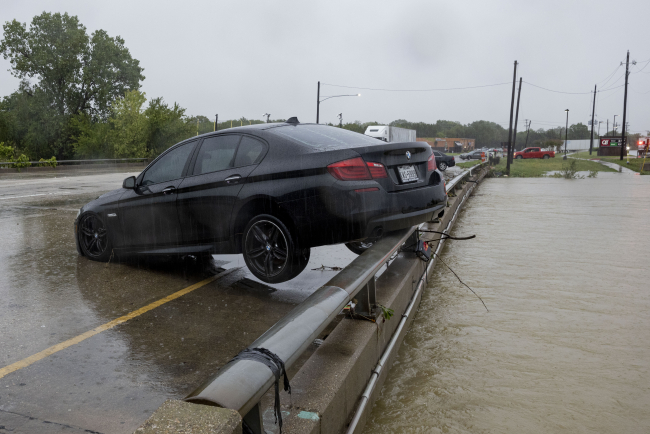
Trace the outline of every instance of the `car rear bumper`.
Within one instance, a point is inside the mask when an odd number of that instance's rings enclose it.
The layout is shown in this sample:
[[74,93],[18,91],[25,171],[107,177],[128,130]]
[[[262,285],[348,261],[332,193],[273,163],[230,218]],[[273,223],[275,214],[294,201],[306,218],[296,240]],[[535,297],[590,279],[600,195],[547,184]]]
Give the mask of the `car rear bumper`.
[[389,232],[414,226],[427,221],[431,221],[436,218],[440,211],[446,206],[443,202],[432,207],[408,213],[402,213],[395,215],[391,215],[379,217],[372,219],[367,223],[364,235],[364,238],[380,235],[385,232]]
[[292,214],[303,243],[307,247],[346,242],[376,236],[380,233],[406,228],[435,218],[445,205],[447,198],[443,183],[441,180],[438,184],[390,193],[381,188],[373,191],[354,191],[369,188],[378,188],[376,183],[363,183],[342,182],[332,188],[322,192],[319,196],[310,198],[307,203],[284,204],[293,210]]

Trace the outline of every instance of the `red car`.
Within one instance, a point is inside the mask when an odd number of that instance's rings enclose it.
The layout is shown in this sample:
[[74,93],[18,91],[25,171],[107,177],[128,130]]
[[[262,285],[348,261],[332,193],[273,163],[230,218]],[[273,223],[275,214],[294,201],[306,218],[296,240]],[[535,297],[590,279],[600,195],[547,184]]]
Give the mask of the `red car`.
[[542,159],[554,158],[555,154],[554,151],[543,151],[538,147],[530,147],[514,153],[514,158],[519,159],[539,158]]

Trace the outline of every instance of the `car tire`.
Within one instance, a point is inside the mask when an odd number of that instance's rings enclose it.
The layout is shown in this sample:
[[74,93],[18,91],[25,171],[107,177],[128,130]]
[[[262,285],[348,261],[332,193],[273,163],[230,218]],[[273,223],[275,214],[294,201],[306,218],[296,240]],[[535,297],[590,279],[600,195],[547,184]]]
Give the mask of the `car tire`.
[[253,217],[244,230],[242,246],[244,259],[251,273],[261,280],[267,283],[279,283],[287,281],[299,275],[306,268],[310,255],[310,248],[300,248],[295,237],[283,222],[274,216],[264,214]]
[[447,164],[444,162],[440,162],[438,165],[438,169],[444,172],[445,171],[448,169]]
[[345,243],[345,246],[351,251],[356,254],[361,255],[371,247],[372,247],[377,240],[375,239],[371,241],[367,240],[356,241]]
[[541,158],[545,159],[549,159],[551,157],[547,154],[546,154]]
[[80,217],[77,227],[77,240],[83,255],[92,260],[104,262],[109,260],[113,251],[111,238],[107,228],[103,220],[96,213],[86,213]]
[[519,155],[515,157],[517,158],[515,159],[522,159],[524,158],[520,155]]

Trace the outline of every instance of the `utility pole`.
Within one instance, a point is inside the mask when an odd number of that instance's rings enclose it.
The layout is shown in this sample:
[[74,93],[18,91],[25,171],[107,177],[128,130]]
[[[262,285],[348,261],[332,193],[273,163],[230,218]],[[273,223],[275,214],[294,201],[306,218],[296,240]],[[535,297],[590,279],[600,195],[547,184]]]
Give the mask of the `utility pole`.
[[512,152],[510,156],[510,162],[512,163],[513,156],[515,151],[517,130],[518,120],[519,107],[521,92],[522,81],[522,77],[520,77],[518,92],[517,102],[515,119],[513,137],[513,141]]
[[319,121],[319,113],[320,95],[320,81],[318,81],[317,94],[317,107],[316,122],[318,125]]
[[216,132],[218,127],[218,114],[215,115],[214,131]]
[[590,143],[589,154],[592,155],[593,146],[594,130],[594,126],[595,106],[595,101],[596,97],[597,85],[595,85],[594,91],[593,104],[592,113],[591,132]]
[[627,94],[628,87],[629,65],[629,50],[627,51],[626,66],[625,80],[624,103],[623,115],[622,132],[622,141],[620,155],[620,161],[622,161],[624,156],[626,145],[626,116]]
[[614,115],[613,124],[613,133],[615,137],[616,133],[616,125],[615,120],[616,116],[617,116],[619,115]]
[[527,132],[525,146],[525,148],[527,148],[527,144],[530,130],[530,125],[531,127],[532,120],[530,120],[529,122],[528,120]]
[[513,82],[511,102],[510,119],[509,121],[508,142],[507,154],[506,173],[509,177],[510,174],[510,159],[511,145],[512,143],[511,138],[513,117],[515,93],[516,79],[517,61],[515,61],[514,64]]
[[607,125],[606,131],[606,135],[609,135],[609,125],[608,120],[607,118],[607,123],[606,127]]
[[564,143],[565,147],[564,154],[565,154],[563,158],[565,161],[567,158],[567,153],[568,133],[568,119],[569,109],[567,109],[565,110],[566,114],[566,122],[565,135],[565,139]]

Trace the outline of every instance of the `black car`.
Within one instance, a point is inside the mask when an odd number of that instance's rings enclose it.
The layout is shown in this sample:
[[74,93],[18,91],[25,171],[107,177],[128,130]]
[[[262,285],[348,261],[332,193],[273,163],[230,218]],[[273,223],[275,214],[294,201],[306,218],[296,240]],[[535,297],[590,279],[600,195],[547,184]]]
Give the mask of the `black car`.
[[478,160],[482,159],[482,155],[485,154],[487,154],[487,152],[482,150],[477,150],[466,154],[466,158],[464,159],[473,160],[479,159]]
[[82,207],[75,221],[75,236],[79,253],[93,260],[106,261],[113,255],[137,254],[154,255],[198,255],[242,253],[251,272],[265,282],[276,283],[292,279],[306,267],[311,247],[346,242],[351,249],[358,252],[385,232],[408,227],[434,218],[446,205],[446,195],[441,173],[436,170],[434,154],[426,143],[384,143],[370,137],[339,128],[313,124],[300,124],[295,117],[284,123],[264,124],[234,128],[190,138],[170,148],[158,157],[138,176],[125,179],[122,188],[107,193]]
[[449,156],[437,150],[433,150],[433,153],[435,156],[437,168],[442,171],[445,171],[449,167],[455,166],[455,160],[453,156]]

